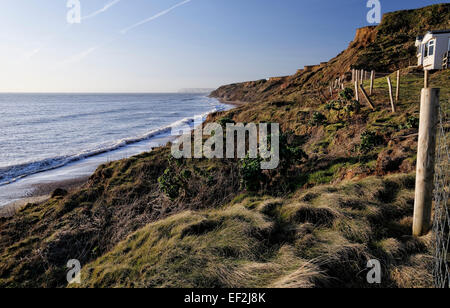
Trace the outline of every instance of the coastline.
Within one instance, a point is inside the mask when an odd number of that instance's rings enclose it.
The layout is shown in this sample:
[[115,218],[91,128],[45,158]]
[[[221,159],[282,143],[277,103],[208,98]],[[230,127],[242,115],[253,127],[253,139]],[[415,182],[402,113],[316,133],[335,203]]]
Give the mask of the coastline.
[[237,107],[244,106],[242,105],[248,104],[248,102],[238,101],[230,101],[222,98],[211,96],[207,96],[211,98],[217,99],[220,103]]
[[[103,164],[135,156],[147,152],[151,152],[153,148],[165,146],[176,138],[167,133],[162,133],[149,139],[109,152],[107,152],[78,161],[74,162],[62,167],[41,172],[25,177],[17,181],[0,187],[0,218],[3,217],[13,216],[20,208],[30,203],[42,203],[50,199],[52,193],[57,189],[62,189],[70,191],[80,187],[85,184],[98,167]],[[245,103],[239,102],[226,102],[215,97],[222,104],[230,106],[229,110]],[[1,203],[1,198],[8,195],[9,201]],[[215,112],[211,112],[205,115],[205,119],[209,116]]]
[[39,204],[45,202],[51,198],[51,194],[57,189],[62,189],[69,192],[77,189],[81,187],[86,184],[90,177],[76,177],[76,178],[47,183],[42,183],[33,185],[33,189],[28,196],[26,196],[22,199],[15,201],[4,206],[0,208],[0,217],[10,217],[12,216],[23,207],[30,203],[35,204]]

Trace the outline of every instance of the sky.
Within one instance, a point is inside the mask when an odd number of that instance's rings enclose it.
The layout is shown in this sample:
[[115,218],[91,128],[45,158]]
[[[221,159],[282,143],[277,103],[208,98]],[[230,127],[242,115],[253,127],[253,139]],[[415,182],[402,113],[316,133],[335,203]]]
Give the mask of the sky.
[[[367,20],[367,0],[125,0],[80,0],[81,23],[68,24],[68,0],[0,0],[0,92],[175,92],[183,88],[215,88],[224,84],[293,74],[299,68],[329,60],[347,47],[354,37],[356,28],[370,25]],[[403,9],[417,8],[445,1],[417,0],[380,0],[383,13]]]

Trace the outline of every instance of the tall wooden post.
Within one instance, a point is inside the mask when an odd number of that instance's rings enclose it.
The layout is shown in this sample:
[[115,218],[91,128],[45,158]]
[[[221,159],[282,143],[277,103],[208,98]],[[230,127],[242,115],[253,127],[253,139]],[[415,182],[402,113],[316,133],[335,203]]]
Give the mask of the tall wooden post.
[[359,102],[359,96],[358,85],[358,81],[355,81],[355,100]]
[[413,221],[413,236],[422,236],[428,233],[431,227],[431,221],[432,205],[434,182],[435,158],[436,144],[436,132],[438,123],[439,105],[439,99],[440,89],[433,88],[423,88],[421,94],[420,121],[417,160],[416,185],[415,196],[414,216]]
[[392,112],[394,113],[396,112],[396,108],[393,96],[393,89],[390,77],[388,76],[387,78],[389,90],[390,104],[391,102]]
[[396,101],[398,104],[399,99],[400,89],[400,70],[398,70],[397,73],[397,80],[396,95]]
[[428,88],[429,86],[429,72],[430,71],[426,70],[424,72],[424,88]]
[[375,74],[374,70],[371,71],[370,88],[370,95],[374,94],[373,93],[374,80]]
[[360,84],[363,84],[364,78],[364,70],[362,69],[360,73],[361,77],[360,78]]

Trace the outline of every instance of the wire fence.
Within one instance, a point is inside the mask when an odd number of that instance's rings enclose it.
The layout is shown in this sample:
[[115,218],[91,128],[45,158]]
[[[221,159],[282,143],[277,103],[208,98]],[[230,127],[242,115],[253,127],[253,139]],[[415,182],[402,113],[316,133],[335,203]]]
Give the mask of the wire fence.
[[[433,232],[434,242],[434,253],[435,261],[433,273],[434,279],[434,284],[436,288],[450,288],[450,257],[449,253],[450,237],[450,208],[448,203],[450,163],[448,136],[449,130],[448,105],[440,107],[437,141],[438,142],[436,156],[435,190],[434,195],[435,206]],[[449,104],[448,100],[444,100],[444,104]]]

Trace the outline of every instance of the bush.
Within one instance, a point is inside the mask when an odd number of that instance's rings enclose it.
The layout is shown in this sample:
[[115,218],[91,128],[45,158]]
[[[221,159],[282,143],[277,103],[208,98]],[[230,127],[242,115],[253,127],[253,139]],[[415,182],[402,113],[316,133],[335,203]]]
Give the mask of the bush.
[[340,111],[342,109],[341,104],[341,102],[339,101],[332,100],[325,105],[325,109],[329,111],[333,110],[338,111]]
[[412,129],[410,128],[418,129],[419,127],[420,122],[419,118],[418,118],[414,116],[409,116],[404,124],[400,124],[398,128],[401,129]]
[[224,117],[220,119],[219,119],[218,123],[222,126],[223,129],[225,129],[227,124],[236,124],[234,120],[229,117]]
[[181,177],[186,180],[190,179],[192,175],[192,172],[190,170],[184,169],[181,173]]
[[323,124],[325,123],[327,119],[326,116],[319,112],[314,112],[311,120],[310,123],[312,125],[318,126]]
[[262,176],[261,163],[261,158],[251,158],[247,156],[247,157],[241,160],[240,164],[241,184],[246,190],[251,191],[258,191],[260,187],[260,180]]
[[381,137],[374,132],[366,131],[361,136],[361,141],[359,147],[360,151],[367,153],[369,152],[381,143]]
[[344,110],[349,116],[351,112],[353,112],[357,113],[361,110],[361,106],[359,102],[355,100],[351,100],[344,108]]
[[164,172],[164,174],[158,178],[158,181],[161,192],[162,190],[171,200],[175,199],[179,196],[179,192],[181,187],[178,181],[175,173],[171,168],[167,168]]
[[284,173],[291,167],[299,163],[304,159],[308,159],[307,155],[300,146],[299,144],[295,144],[294,140],[289,140],[295,138],[295,134],[288,132],[280,135],[280,162],[281,172]]
[[339,93],[339,100],[333,100],[329,102],[325,105],[325,109],[331,112],[333,111],[339,121],[345,119],[345,117],[351,117],[355,113],[359,113],[361,109],[361,106],[359,102],[353,99],[355,94],[352,88],[347,88]]
[[353,89],[349,88],[345,88],[344,90],[339,93],[339,97],[344,100],[347,101],[349,101],[353,99],[355,94]]

